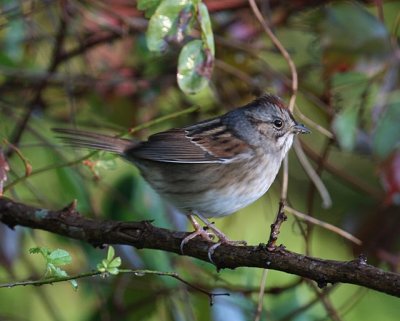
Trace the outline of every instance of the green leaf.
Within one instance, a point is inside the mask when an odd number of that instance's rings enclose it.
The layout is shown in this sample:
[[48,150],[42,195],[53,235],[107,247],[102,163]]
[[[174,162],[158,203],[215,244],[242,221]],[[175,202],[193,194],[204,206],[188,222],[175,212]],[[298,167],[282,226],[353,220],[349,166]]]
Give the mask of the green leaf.
[[[57,266],[59,266],[71,263],[72,259],[71,255],[66,251],[61,249],[57,249],[52,251],[44,247],[36,247],[34,248],[30,248],[29,251],[30,254],[42,254],[42,255],[46,262],[46,269],[45,278],[54,277],[61,278],[68,277],[68,273]],[[78,284],[76,280],[69,280],[74,290],[77,290]]]
[[391,103],[387,106],[387,110],[378,124],[373,138],[373,150],[378,156],[382,158],[386,158],[391,152],[397,148],[400,148],[400,101]]
[[199,2],[198,7],[198,18],[200,23],[202,38],[205,48],[209,49],[213,57],[214,57],[215,53],[215,49],[214,40],[211,22],[208,10],[205,4]]
[[345,150],[352,150],[354,146],[355,142],[356,135],[358,122],[358,108],[353,107],[349,107],[341,111],[335,118],[333,122],[333,128],[337,137],[340,146]]
[[194,8],[190,0],[165,0],[160,3],[152,17],[151,17],[146,35],[148,50],[159,52],[165,50],[167,46],[167,37],[176,37],[177,26],[181,17],[181,14],[192,13]]
[[30,248],[29,251],[30,254],[41,254],[45,260],[46,261],[46,265],[49,261],[49,257],[51,253],[52,252],[48,249],[44,247],[36,247],[34,248]]
[[116,268],[120,267],[122,262],[120,257],[117,257],[111,261],[108,265],[109,268]]
[[113,247],[109,246],[107,253],[107,258],[103,259],[101,263],[97,264],[97,270],[101,272],[102,273],[109,273],[115,275],[119,274],[119,267],[121,266],[122,262],[120,257],[115,257],[115,251]]
[[182,91],[188,94],[192,94],[196,93],[205,87],[206,87],[211,76],[213,61],[212,55],[209,49],[204,49],[203,42],[200,40],[193,40],[185,45],[182,50],[179,57],[177,78],[178,84]]
[[68,275],[65,271],[58,267],[50,263],[48,265],[50,272],[50,276],[60,277],[61,278],[68,277]]
[[109,267],[107,270],[107,272],[113,275],[115,275],[119,274],[119,270],[120,269],[116,268]]
[[57,250],[52,251],[48,257],[48,261],[56,266],[60,266],[62,265],[69,264],[72,262],[72,258],[68,252],[64,250],[60,249],[55,249]]
[[[51,264],[48,265],[52,267],[51,268],[49,275],[46,276],[48,277],[53,277],[64,278],[69,276],[67,272]],[[78,284],[76,280],[71,280],[69,281],[74,290],[77,290],[78,288]]]
[[152,16],[156,10],[159,5],[161,1],[162,0],[138,0],[137,4],[137,8],[140,10],[145,11],[145,17],[148,18]]
[[43,251],[45,251],[49,253],[51,252],[47,249],[42,247],[33,247],[35,248],[30,248],[29,251],[30,254],[43,254]]
[[108,247],[107,257],[107,261],[111,261],[113,259],[115,255],[115,251],[113,247],[111,246]]

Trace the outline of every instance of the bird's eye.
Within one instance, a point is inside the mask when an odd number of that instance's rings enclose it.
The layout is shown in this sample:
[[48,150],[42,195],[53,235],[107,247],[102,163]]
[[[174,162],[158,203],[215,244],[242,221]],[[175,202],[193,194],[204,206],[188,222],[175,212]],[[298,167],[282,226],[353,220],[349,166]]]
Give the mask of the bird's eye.
[[282,128],[283,124],[283,121],[280,119],[276,119],[273,121],[273,126],[274,124],[275,128],[279,129]]

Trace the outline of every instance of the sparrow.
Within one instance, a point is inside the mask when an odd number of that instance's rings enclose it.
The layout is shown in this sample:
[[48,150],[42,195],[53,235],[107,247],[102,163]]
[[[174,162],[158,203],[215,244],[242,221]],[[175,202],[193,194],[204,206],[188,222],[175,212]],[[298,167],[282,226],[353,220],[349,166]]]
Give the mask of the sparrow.
[[[72,147],[107,151],[119,155],[136,166],[144,178],[160,196],[177,208],[189,218],[195,230],[181,242],[181,252],[186,243],[198,235],[211,242],[210,230],[220,241],[211,247],[209,253],[210,262],[212,253],[220,244],[227,243],[231,244],[244,243],[230,240],[208,219],[229,215],[252,203],[266,193],[278,174],[282,161],[291,147],[295,135],[310,133],[309,129],[295,120],[291,112],[279,97],[269,94],[265,94],[246,105],[232,110],[221,116],[206,120],[181,128],[174,128],[151,135],[146,141],[131,140],[75,129],[58,128],[52,129],[59,134],[66,144]],[[196,221],[195,215],[207,226],[206,230]]]

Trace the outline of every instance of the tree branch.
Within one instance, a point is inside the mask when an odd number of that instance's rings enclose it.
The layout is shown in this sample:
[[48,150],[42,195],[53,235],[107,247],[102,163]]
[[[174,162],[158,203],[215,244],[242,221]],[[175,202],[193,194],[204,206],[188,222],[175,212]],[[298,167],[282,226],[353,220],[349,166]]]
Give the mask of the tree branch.
[[[17,225],[44,230],[71,238],[87,242],[95,246],[100,246],[104,244],[127,244],[140,249],[144,248],[161,250],[180,254],[180,246],[182,239],[189,233],[172,231],[154,226],[148,221],[136,222],[123,222],[107,220],[94,220],[83,217],[75,210],[76,202],[63,209],[56,211],[33,207],[2,197],[0,201],[0,221],[12,228]],[[362,258],[351,261],[341,261],[327,260],[306,256],[288,251],[280,247],[273,251],[268,251],[265,245],[261,244],[257,246],[243,246],[221,245],[213,255],[213,260],[216,264],[218,269],[227,268],[233,269],[239,267],[253,267],[273,269],[300,276],[316,281],[319,286],[323,287],[330,283],[346,283],[358,285],[395,296],[400,297],[400,274],[384,271],[368,264]],[[185,255],[209,262],[208,257],[209,242],[196,238],[185,245]]]

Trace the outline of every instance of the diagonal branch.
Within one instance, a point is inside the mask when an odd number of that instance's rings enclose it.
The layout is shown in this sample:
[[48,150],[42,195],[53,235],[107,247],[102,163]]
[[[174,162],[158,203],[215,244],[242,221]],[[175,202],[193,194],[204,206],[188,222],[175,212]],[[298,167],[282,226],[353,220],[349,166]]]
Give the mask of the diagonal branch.
[[[61,62],[60,58],[63,48],[65,38],[67,30],[67,23],[66,19],[62,18],[59,23],[59,25],[51,58],[47,71],[48,77],[41,80],[35,89],[36,90],[32,99],[28,104],[24,115],[20,121],[15,127],[10,139],[11,144],[17,146],[20,140],[35,109],[39,106],[43,106],[43,92],[47,85],[51,75],[54,73]],[[15,149],[9,149],[7,153],[8,159],[14,153]]]
[[[12,228],[17,225],[44,230],[71,238],[87,242],[95,246],[100,246],[104,244],[125,244],[140,248],[157,249],[180,254],[180,244],[182,240],[189,233],[172,231],[154,226],[149,221],[135,222],[125,222],[106,220],[94,220],[83,217],[75,210],[75,203],[61,210],[56,211],[38,208],[16,202],[3,196],[0,200],[0,221]],[[219,269],[225,268],[250,267],[267,268],[301,276],[316,281],[321,288],[330,283],[347,283],[361,286],[395,296],[400,297],[400,274],[384,271],[368,264],[362,258],[351,261],[340,261],[328,260],[306,256],[285,250],[281,247],[269,252],[264,244],[256,246],[243,246],[221,245],[213,255],[213,260]],[[185,255],[209,262],[208,255],[209,243],[200,239],[194,239],[185,246]]]

